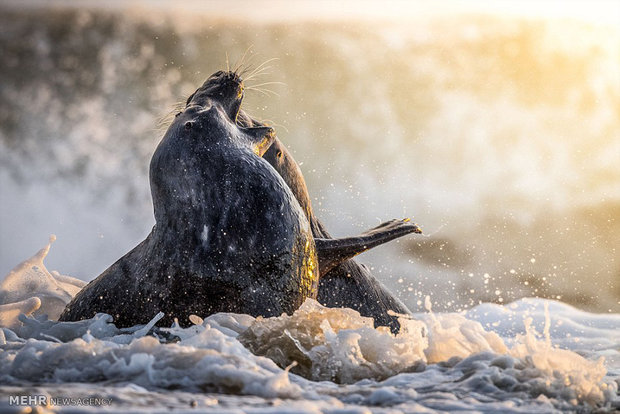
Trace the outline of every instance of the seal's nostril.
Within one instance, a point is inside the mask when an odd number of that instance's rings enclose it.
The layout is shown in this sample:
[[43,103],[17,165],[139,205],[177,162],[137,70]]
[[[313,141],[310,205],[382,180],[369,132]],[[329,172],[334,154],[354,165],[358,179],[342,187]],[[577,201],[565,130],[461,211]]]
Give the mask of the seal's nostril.
[[194,123],[189,121],[187,122],[186,122],[184,127],[186,131],[187,130],[190,130],[192,128],[193,124]]

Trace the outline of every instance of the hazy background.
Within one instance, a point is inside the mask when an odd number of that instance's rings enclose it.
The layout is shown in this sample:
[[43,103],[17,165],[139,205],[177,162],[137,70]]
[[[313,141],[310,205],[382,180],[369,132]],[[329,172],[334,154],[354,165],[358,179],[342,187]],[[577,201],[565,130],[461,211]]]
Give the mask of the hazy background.
[[243,107],[256,117],[270,120],[302,166],[318,215],[334,235],[350,235],[394,217],[411,217],[425,230],[426,236],[410,236],[359,257],[415,312],[425,294],[432,297],[435,309],[457,310],[484,301],[503,303],[525,296],[553,297],[587,310],[620,312],[620,11],[618,2],[438,2],[430,8],[421,3],[343,2],[336,7],[330,2],[185,2],[112,2],[103,7],[94,2],[5,2],[0,7],[0,278],[46,243],[51,232],[59,236],[46,262],[49,268],[86,280],[92,279],[146,236],[153,224],[147,163],[164,131],[158,126],[177,102],[185,99],[208,75],[239,59],[249,49],[244,62],[255,67],[271,58],[269,73],[254,82],[284,82],[266,86],[276,94],[248,93]]

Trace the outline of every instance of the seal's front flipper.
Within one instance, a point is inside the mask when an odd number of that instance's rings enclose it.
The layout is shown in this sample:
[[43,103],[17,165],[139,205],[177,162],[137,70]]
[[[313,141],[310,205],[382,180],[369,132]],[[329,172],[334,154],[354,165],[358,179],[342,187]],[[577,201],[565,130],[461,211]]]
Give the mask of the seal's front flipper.
[[420,229],[408,219],[401,220],[391,220],[365,232],[358,236],[335,239],[314,238],[318,256],[320,276],[324,275],[337,265],[367,250],[395,239],[411,233],[422,233]]
[[239,128],[245,135],[248,139],[252,146],[254,151],[258,156],[262,157],[265,152],[269,149],[275,138],[275,131],[273,128],[265,126],[255,127]]

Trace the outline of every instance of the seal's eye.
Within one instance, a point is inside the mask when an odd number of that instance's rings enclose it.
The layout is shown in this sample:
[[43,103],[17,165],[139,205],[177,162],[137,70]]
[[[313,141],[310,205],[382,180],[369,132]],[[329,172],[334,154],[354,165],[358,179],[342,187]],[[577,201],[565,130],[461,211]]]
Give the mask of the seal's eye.
[[281,159],[283,155],[282,151],[279,150],[276,154],[277,158]]
[[192,128],[193,124],[194,123],[189,121],[187,122],[186,122],[184,126],[185,130],[190,130]]

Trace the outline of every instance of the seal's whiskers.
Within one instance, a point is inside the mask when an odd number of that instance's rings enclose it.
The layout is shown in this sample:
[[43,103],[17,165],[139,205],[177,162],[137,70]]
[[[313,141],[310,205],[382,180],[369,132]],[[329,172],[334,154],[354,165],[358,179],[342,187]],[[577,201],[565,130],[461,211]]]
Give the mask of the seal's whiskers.
[[[244,76],[244,73],[240,73],[239,77],[240,76],[246,81],[247,81],[269,74],[268,70],[271,69],[271,66],[265,66],[259,70],[255,72],[254,72],[249,76]],[[244,72],[247,73],[247,70]],[[248,66],[248,70],[250,69]]]
[[254,88],[261,87],[267,85],[273,85],[277,84],[278,85],[282,85],[286,86],[286,83],[282,82],[274,81],[270,81],[272,82],[266,82],[258,84],[252,85],[250,86]]
[[[241,59],[236,62],[232,71],[233,73],[237,74],[238,72],[242,67],[245,62],[246,55],[249,53],[253,46],[253,44],[251,44],[245,51],[242,56]],[[250,56],[251,60],[252,56]],[[228,71],[230,72],[230,68]]]
[[164,131],[169,127],[176,115],[178,113],[183,110],[186,105],[185,101],[179,101],[174,103],[166,113],[157,119],[156,126],[152,130],[158,133]]
[[253,91],[251,90],[257,91],[261,93],[266,96],[267,96],[273,95],[278,97],[281,96],[277,93],[271,90],[262,88],[251,87],[247,87],[244,89],[248,90]]
[[[247,76],[246,80],[248,80],[250,79],[258,73],[263,68],[269,63],[273,61],[278,60],[278,58],[273,58],[266,60],[266,61],[259,65]],[[267,69],[271,67],[267,67],[266,69]]]

